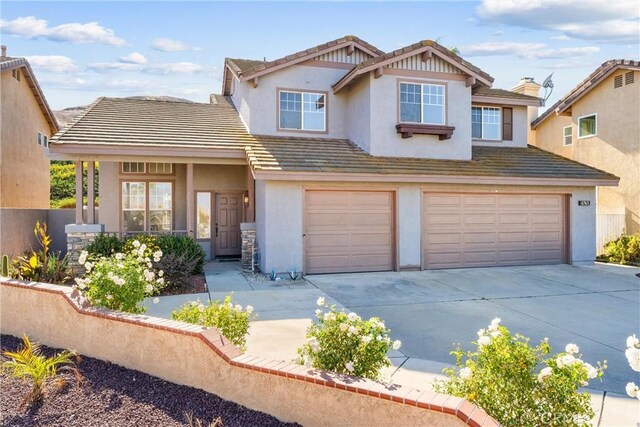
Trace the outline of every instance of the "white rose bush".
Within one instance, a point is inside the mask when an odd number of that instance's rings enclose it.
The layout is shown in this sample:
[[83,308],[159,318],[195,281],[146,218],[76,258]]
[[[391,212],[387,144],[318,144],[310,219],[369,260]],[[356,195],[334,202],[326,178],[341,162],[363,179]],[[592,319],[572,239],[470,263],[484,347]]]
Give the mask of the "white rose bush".
[[[636,372],[640,372],[640,341],[635,334],[628,337],[626,341],[626,345],[625,356],[631,368]],[[640,387],[633,382],[629,382],[626,386],[626,392],[630,397],[640,399]]]
[[241,305],[232,303],[232,296],[228,294],[223,301],[210,301],[205,304],[198,300],[186,303],[172,313],[171,319],[208,327],[215,327],[225,337],[244,351],[246,348],[246,338],[249,333],[250,322],[256,319],[257,317],[252,306],[248,304],[244,309]]
[[[156,270],[146,252],[146,245],[138,243],[134,249],[127,253],[116,253],[108,257],[100,257],[96,259],[89,259],[89,254],[85,251],[81,252],[78,262],[84,266],[86,273],[85,278],[75,278],[76,287],[93,305],[104,307],[115,310],[138,314],[146,312],[146,308],[140,304],[145,298],[157,294],[166,286],[162,270]],[[162,256],[162,251],[156,251],[152,256],[159,260]]]
[[475,351],[462,351],[460,347],[452,352],[456,359],[456,366],[445,370],[448,380],[437,382],[434,388],[439,392],[462,397],[478,405],[504,426],[552,425],[575,426],[591,426],[590,421],[594,415],[588,392],[578,390],[593,380],[600,378],[606,368],[606,361],[597,363],[597,367],[583,361],[576,344],[567,344],[563,352],[551,355],[552,349],[546,338],[535,347],[529,344],[530,339],[519,334],[512,335],[508,329],[500,324],[501,320],[496,317],[487,328],[479,330]]
[[392,341],[390,337],[390,330],[386,328],[384,322],[375,316],[366,321],[354,312],[337,311],[334,306],[329,307],[325,302],[324,298],[320,297],[316,302],[319,307],[316,311],[317,322],[310,326],[307,331],[308,342],[297,350],[300,357],[299,362],[315,368],[331,371],[341,374],[363,377],[375,380],[381,379],[380,369],[391,365],[386,353],[391,349],[399,350],[401,344],[400,340]]

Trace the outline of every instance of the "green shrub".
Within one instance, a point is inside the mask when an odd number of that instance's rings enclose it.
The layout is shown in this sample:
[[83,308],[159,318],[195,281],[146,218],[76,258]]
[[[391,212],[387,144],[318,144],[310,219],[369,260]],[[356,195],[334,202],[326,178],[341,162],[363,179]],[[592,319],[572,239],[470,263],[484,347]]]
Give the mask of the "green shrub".
[[400,341],[392,342],[389,335],[390,331],[377,316],[365,321],[356,314],[336,311],[335,306],[327,307],[323,298],[319,298],[317,304],[324,308],[328,308],[327,313],[320,309],[316,310],[316,315],[318,322],[310,326],[307,331],[308,342],[298,349],[301,364],[308,363],[315,368],[333,371],[342,374],[352,375],[374,379],[380,379],[380,370],[391,365],[387,355],[389,348],[400,349]]
[[85,249],[89,254],[90,258],[95,257],[107,257],[119,252],[123,252],[123,242],[116,236],[103,233],[99,233],[95,238],[93,242],[88,245]]
[[17,258],[12,262],[13,268],[12,270],[15,278],[34,281],[39,281],[57,284],[63,284],[70,278],[71,270],[68,265],[68,256],[61,256],[60,252],[54,252],[50,251],[52,240],[48,234],[46,222],[41,223],[37,221],[34,231],[37,240],[41,248],[39,251],[32,250]]
[[76,278],[77,287],[86,298],[94,305],[131,313],[145,313],[147,309],[139,304],[146,298],[158,293],[165,285],[163,271],[155,271],[152,262],[147,258],[143,258],[146,248],[142,244],[138,250],[127,253],[117,253],[110,257],[103,257],[95,261],[87,260],[88,252],[83,250],[78,260],[85,268],[87,273],[85,278]]
[[601,377],[606,366],[599,363],[597,369],[581,360],[578,347],[572,343],[566,346],[566,351],[549,357],[552,350],[546,339],[533,348],[529,343],[529,339],[518,334],[512,336],[508,329],[499,325],[500,319],[494,319],[487,329],[478,331],[477,349],[473,352],[463,352],[459,348],[451,353],[456,356],[456,367],[445,370],[449,378],[436,384],[435,391],[462,397],[477,404],[504,426],[536,426],[540,425],[589,426],[594,413],[590,403],[589,392],[578,392],[579,387],[588,385],[588,380]]
[[196,263],[190,272],[192,274],[202,274],[206,255],[202,248],[192,237],[188,236],[158,235],[155,241],[164,254],[172,254],[184,257]]
[[622,264],[640,264],[640,235],[629,235],[623,234],[617,239],[607,243],[604,248],[605,250],[605,257],[607,261]]
[[246,350],[246,340],[251,320],[254,320],[256,316],[253,312],[253,307],[249,305],[244,309],[239,305],[233,305],[230,295],[225,298],[223,302],[217,301],[209,301],[206,305],[198,301],[187,302],[172,313],[171,319],[209,327],[215,327],[220,333],[234,344],[243,350]]
[[[20,408],[27,403],[34,403],[40,401],[45,397],[46,387],[49,382],[56,377],[59,371],[69,371],[74,373],[79,384],[80,379],[80,375],[73,360],[78,358],[75,352],[66,350],[51,357],[47,357],[41,354],[41,346],[37,343],[32,343],[29,339],[27,335],[24,335],[22,348],[15,352],[6,351],[2,354],[10,360],[3,363],[2,370],[7,372],[14,377],[18,379],[27,379],[31,381],[32,387],[29,393],[22,402]],[[65,379],[58,379],[59,384],[63,384]]]
[[176,290],[188,285],[192,276],[192,272],[195,268],[197,261],[190,258],[184,255],[179,255],[170,252],[165,254],[164,254],[160,261],[155,264],[155,268],[164,271],[164,275],[167,285],[165,289],[170,290]]

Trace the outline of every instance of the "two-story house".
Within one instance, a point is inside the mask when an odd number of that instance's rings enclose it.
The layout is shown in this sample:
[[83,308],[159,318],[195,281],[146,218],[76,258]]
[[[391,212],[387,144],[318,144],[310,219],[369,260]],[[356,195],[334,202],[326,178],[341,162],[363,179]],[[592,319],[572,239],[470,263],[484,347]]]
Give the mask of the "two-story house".
[[7,56],[7,46],[2,46],[0,58],[0,124],[0,201],[0,208],[30,208],[45,209],[49,208],[50,192],[49,160],[47,153],[50,137],[58,131],[58,125],[30,66],[25,58]]
[[617,223],[613,221],[602,221],[600,227],[599,246],[618,236],[624,230],[629,233],[640,233],[640,62],[629,60],[610,60],[605,62],[576,87],[563,97],[532,123],[535,137],[531,143],[543,149],[608,172],[620,177],[619,187],[597,187],[597,213],[606,219],[617,216],[623,217],[624,221],[619,229],[609,228]]
[[[101,218],[107,231],[132,232],[186,232],[194,235],[212,257],[240,254],[240,223],[255,223],[261,270],[269,272],[294,269],[308,273],[374,271],[512,265],[592,262],[595,256],[595,186],[617,185],[617,177],[527,145],[530,111],[540,105],[540,98],[524,94],[530,81],[523,81],[516,91],[493,89],[493,77],[433,41],[423,41],[386,54],[355,36],[348,36],[272,61],[225,59],[222,95],[212,95],[210,104],[200,104],[99,98],[74,124],[54,137],[50,152],[58,158],[100,162]],[[77,196],[81,223],[82,198]]]

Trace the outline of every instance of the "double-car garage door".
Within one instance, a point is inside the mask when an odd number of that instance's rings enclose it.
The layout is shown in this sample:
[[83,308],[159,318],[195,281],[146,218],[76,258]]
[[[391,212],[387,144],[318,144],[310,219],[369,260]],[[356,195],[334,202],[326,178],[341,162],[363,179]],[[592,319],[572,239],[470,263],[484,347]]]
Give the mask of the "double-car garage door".
[[[434,193],[424,192],[422,199],[422,267],[426,269],[563,263],[565,259],[565,209],[563,195],[526,194]],[[380,191],[306,190],[305,195],[305,270],[306,274],[391,270],[395,268],[395,191]]]

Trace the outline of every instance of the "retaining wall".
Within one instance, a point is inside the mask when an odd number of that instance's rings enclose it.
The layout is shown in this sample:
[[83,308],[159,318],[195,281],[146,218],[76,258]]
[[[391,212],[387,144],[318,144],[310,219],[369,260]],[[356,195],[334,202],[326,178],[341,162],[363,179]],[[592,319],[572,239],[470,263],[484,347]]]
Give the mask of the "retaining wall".
[[384,385],[373,381],[334,374],[286,362],[243,353],[214,329],[142,315],[131,315],[91,306],[68,287],[0,278],[0,331],[19,337],[26,333],[34,340],[53,347],[74,349],[80,353],[153,375],[175,383],[196,387],[256,410],[266,412],[284,421],[297,422],[307,426],[364,425],[495,426],[499,425],[481,409],[461,398],[395,385]]

